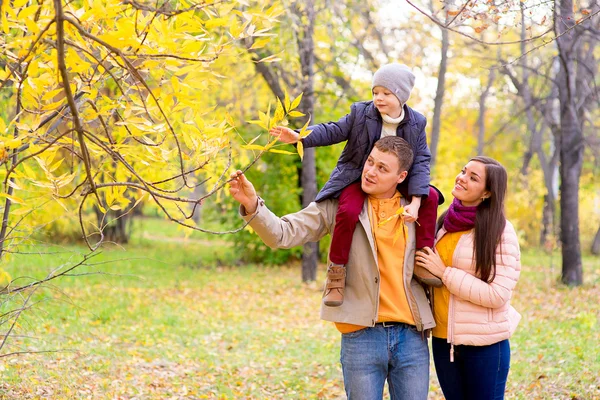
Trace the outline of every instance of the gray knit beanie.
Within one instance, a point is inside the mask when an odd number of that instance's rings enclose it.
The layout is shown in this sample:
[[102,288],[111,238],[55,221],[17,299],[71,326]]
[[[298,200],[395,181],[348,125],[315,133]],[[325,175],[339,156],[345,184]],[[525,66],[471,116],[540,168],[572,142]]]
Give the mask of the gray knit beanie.
[[373,74],[372,88],[379,86],[384,87],[391,91],[398,99],[403,106],[408,100],[414,85],[415,77],[408,67],[406,65],[395,63],[382,66]]

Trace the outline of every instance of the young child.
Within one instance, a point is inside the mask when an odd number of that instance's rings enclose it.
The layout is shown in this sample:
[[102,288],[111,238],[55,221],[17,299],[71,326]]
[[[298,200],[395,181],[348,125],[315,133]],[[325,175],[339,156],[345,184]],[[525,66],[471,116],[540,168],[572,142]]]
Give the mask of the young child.
[[[327,280],[323,300],[325,305],[335,307],[342,305],[346,272],[345,265],[348,261],[351,242],[366,195],[361,191],[360,180],[363,166],[376,141],[381,137],[396,135],[406,140],[411,146],[415,156],[407,178],[399,187],[400,193],[411,200],[409,205],[405,207],[405,222],[419,221],[416,227],[416,248],[433,247],[438,200],[444,198],[434,187],[430,187],[430,162],[431,154],[427,144],[425,130],[426,118],[406,105],[414,85],[415,77],[407,66],[395,63],[383,66],[375,72],[372,82],[373,100],[354,103],[349,113],[338,121],[310,126],[311,134],[301,140],[304,147],[324,146],[347,141],[336,166],[327,182],[317,196],[316,201],[339,197],[339,203],[330,251],[330,264],[327,270]],[[296,143],[299,139],[299,133],[286,127],[279,126],[271,129],[270,133],[286,143]]]

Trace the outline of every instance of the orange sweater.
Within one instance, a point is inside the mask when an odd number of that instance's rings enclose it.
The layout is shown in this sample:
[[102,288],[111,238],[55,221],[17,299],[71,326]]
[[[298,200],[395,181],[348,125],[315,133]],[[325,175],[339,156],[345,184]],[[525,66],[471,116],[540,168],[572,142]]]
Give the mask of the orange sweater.
[[[401,206],[400,201],[401,197],[398,191],[393,198],[387,199],[377,199],[369,197],[369,215],[377,254],[380,277],[379,304],[377,322],[402,322],[412,325],[416,324],[410,310],[403,281],[405,247],[406,243],[406,232],[403,219],[399,216],[392,217]],[[344,334],[365,328],[364,326],[340,323],[336,323],[336,328]]]
[[[448,317],[450,293],[446,287],[446,285],[438,288],[433,287],[433,309],[436,326],[432,331],[432,335],[437,338],[447,338]],[[454,252],[458,242],[462,235],[469,231],[458,232],[448,233],[442,237],[436,245],[436,250],[441,259],[446,266],[452,266]]]

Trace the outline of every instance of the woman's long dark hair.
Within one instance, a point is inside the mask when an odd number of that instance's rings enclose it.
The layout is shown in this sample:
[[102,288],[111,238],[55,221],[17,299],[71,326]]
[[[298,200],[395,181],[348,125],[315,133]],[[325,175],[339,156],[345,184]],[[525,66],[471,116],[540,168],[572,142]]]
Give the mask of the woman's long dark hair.
[[[506,223],[504,208],[504,200],[507,188],[507,173],[504,167],[498,162],[491,158],[482,156],[478,156],[469,160],[484,164],[486,173],[485,188],[490,193],[490,197],[481,202],[477,207],[477,210],[474,229],[474,257],[476,265],[476,273],[484,282],[490,282],[494,280],[496,273],[496,250],[500,242]],[[442,225],[447,212],[444,212],[438,220],[438,230]]]

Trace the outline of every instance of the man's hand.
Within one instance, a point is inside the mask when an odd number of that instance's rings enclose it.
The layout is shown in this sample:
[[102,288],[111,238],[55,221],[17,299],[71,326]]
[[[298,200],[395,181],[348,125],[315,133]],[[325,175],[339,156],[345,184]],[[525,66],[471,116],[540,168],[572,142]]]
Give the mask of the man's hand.
[[230,193],[234,199],[240,203],[245,209],[248,214],[252,214],[256,211],[258,204],[258,197],[253,185],[245,176],[242,172],[238,170],[231,175],[231,180],[229,183],[230,189]]
[[272,128],[269,132],[272,135],[278,137],[280,141],[289,144],[294,144],[296,143],[301,139],[298,133],[291,129],[283,126],[277,126]]

